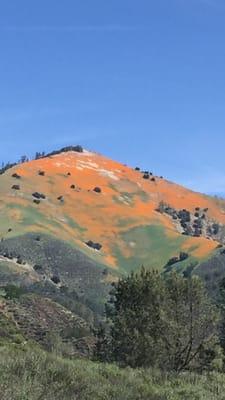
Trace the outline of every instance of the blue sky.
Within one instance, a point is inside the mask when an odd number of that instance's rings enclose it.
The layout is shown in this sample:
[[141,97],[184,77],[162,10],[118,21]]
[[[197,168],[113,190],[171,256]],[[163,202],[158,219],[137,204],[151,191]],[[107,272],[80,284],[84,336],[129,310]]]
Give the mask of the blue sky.
[[69,144],[81,144],[86,147],[133,166],[140,166],[199,191],[218,193],[225,191],[225,0],[66,0],[62,1],[50,0],[0,0],[0,160],[11,161],[23,154],[33,155],[37,151],[56,149]]

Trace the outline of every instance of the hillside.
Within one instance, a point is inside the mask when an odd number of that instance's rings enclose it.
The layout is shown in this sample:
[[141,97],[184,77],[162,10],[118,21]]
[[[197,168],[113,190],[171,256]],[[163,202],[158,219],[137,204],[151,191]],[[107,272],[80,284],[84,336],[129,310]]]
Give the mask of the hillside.
[[215,199],[191,191],[146,171],[142,172],[106,158],[98,154],[85,151],[66,151],[35,160],[16,165],[0,175],[0,208],[1,236],[5,241],[12,238],[20,238],[27,233],[46,234],[61,240],[75,248],[97,263],[122,272],[137,268],[141,265],[161,268],[170,258],[178,256],[180,252],[185,252],[194,260],[204,260],[216,249],[217,245],[225,241],[225,201]]
[[[37,341],[46,349],[50,333],[54,331],[59,342],[64,344],[66,354],[79,354],[85,357],[92,353],[93,345],[92,327],[102,320],[105,304],[112,282],[122,275],[138,269],[142,264],[147,268],[157,268],[164,273],[174,268],[187,274],[193,271],[203,277],[211,293],[216,293],[219,283],[224,276],[225,264],[225,201],[194,192],[147,171],[141,171],[138,167],[132,168],[111,160],[99,154],[87,151],[78,146],[63,149],[47,155],[39,155],[37,159],[7,166],[0,171],[0,296],[3,306],[0,310],[0,315],[9,320],[23,337]],[[18,293],[15,287],[20,286],[22,291]]]

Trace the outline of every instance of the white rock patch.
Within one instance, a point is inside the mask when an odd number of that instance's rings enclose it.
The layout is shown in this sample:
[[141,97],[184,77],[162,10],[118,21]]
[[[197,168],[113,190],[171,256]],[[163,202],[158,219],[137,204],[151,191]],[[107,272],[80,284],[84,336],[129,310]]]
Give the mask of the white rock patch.
[[104,169],[100,169],[99,171],[100,175],[108,177],[114,180],[119,180],[119,179],[115,174],[113,171],[106,170]]
[[119,180],[119,179],[115,174],[114,172],[103,168],[99,168],[99,166],[98,164],[88,160],[86,161],[84,161],[78,160],[76,165],[79,170],[87,169],[96,171],[99,175],[115,180]]

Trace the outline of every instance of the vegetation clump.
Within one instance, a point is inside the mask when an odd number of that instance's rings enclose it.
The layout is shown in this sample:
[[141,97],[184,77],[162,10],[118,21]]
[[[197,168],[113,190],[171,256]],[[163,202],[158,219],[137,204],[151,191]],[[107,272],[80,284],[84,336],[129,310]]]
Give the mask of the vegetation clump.
[[59,284],[60,283],[60,279],[58,275],[54,275],[51,277],[51,281],[56,284]]
[[9,300],[12,300],[17,299],[24,294],[24,289],[18,286],[11,284],[9,284],[4,287],[5,294],[4,297]]
[[12,168],[18,164],[16,163],[9,163],[9,162],[5,164],[3,163],[2,162],[2,167],[0,169],[0,175],[3,175],[7,170]]
[[34,192],[32,195],[34,198],[39,199],[46,199],[46,196],[43,194],[38,192]]
[[62,204],[64,202],[64,198],[63,195],[61,195],[57,197],[57,200],[61,202]]
[[39,264],[35,264],[33,267],[35,271],[39,272],[43,271],[43,267]]
[[14,190],[20,190],[20,185],[13,185],[12,188]]
[[140,273],[132,274],[115,284],[111,294],[111,298],[106,308],[107,323],[105,329],[101,327],[97,334],[97,341],[95,355],[98,360],[105,361],[114,361],[123,366],[129,366],[135,368],[146,367],[158,368],[163,370],[180,372],[184,370],[202,371],[206,368],[211,369],[216,366],[222,369],[221,349],[219,345],[218,330],[219,313],[208,297],[204,287],[199,278],[195,277],[184,278],[175,273],[171,273],[165,278],[157,272],[142,269]]
[[91,240],[90,240],[86,242],[85,242],[87,246],[99,251],[102,247],[103,246],[99,243],[96,243]]
[[96,187],[92,190],[97,193],[101,193],[102,191],[100,187]]
[[21,176],[19,174],[15,173],[14,174],[13,172],[12,177],[16,179],[21,179]]
[[54,156],[55,155],[66,152],[72,152],[70,151],[74,152],[83,153],[83,151],[84,151],[82,146],[81,145],[78,145],[74,146],[68,146],[64,147],[59,150],[54,151],[45,155],[44,157]]
[[176,256],[169,259],[165,266],[165,268],[169,267],[175,264],[176,263],[181,262],[185,260],[189,257],[188,253],[184,252],[180,252],[179,256]]
[[151,369],[140,369],[134,370],[130,368],[121,369],[113,364],[104,364],[78,359],[73,360],[65,359],[53,349],[50,354],[29,343],[23,342],[21,346],[0,346],[0,399],[5,400],[97,400],[224,400],[225,384],[225,379],[223,374],[213,372],[205,374],[184,373],[180,375],[171,373],[167,374]]
[[33,202],[34,203],[38,205],[40,204],[40,200],[38,199],[34,199]]

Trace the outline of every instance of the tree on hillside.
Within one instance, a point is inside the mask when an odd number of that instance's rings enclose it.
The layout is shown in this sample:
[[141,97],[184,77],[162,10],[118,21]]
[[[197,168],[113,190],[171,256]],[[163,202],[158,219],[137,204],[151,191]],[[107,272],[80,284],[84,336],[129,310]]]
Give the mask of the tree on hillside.
[[44,157],[45,156],[45,152],[44,151],[42,152],[36,152],[35,155],[34,159],[37,160]]
[[[118,283],[114,284],[110,302],[106,308],[106,313],[108,325],[107,335],[104,331],[98,333],[96,349],[96,357],[102,360],[105,353],[105,360],[110,359],[117,362],[121,365],[135,367],[157,367],[168,370],[181,371],[192,367],[200,368],[202,364],[201,360],[208,355],[208,363],[212,361],[216,356],[218,312],[209,300],[201,282],[196,276],[186,279],[175,273],[170,273],[166,279],[157,272],[142,269],[140,273],[133,273],[128,277],[120,279]],[[209,357],[209,348],[213,350]]]
[[20,158],[19,163],[24,163],[29,161],[29,159],[26,155],[22,155]]
[[189,367],[201,368],[211,353],[211,362],[217,355],[218,345],[218,340],[217,333],[219,317],[218,310],[211,302],[202,283],[199,278],[193,276],[185,279],[173,271],[169,276],[165,282],[166,294],[164,307],[166,336],[165,339],[167,343],[167,366],[172,368],[178,372]]
[[220,281],[219,286],[219,292],[217,297],[217,301],[221,312],[220,333],[220,342],[224,352],[225,354],[225,278],[224,278]]

